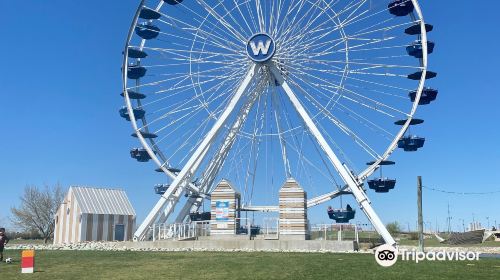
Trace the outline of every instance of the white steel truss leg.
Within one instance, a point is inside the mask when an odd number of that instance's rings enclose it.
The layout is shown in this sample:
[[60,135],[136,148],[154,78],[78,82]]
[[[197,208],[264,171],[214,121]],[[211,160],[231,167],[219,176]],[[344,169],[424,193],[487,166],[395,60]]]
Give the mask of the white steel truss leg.
[[[165,193],[161,197],[157,203],[147,216],[145,220],[143,221],[134,234],[134,239],[143,240],[149,228],[155,221],[167,202],[172,199],[173,199],[172,194],[178,191],[179,188],[184,188],[183,184],[186,179],[192,176],[192,174],[197,171],[193,168],[196,163],[201,161],[201,157],[203,157],[224,124],[233,111],[255,75],[258,66],[254,64],[250,69],[226,108],[217,120],[211,130],[207,134],[202,142],[195,151],[186,164],[179,173]],[[178,200],[178,197],[174,199]]]
[[[223,165],[224,161],[229,153],[235,141],[237,135],[245,123],[250,112],[258,98],[261,95],[263,88],[267,85],[263,84],[257,87],[253,93],[249,97],[245,104],[241,108],[237,118],[234,122],[224,140],[215,154],[212,160],[204,172],[201,183],[200,190],[205,193],[208,192]],[[176,223],[180,223],[185,221],[190,212],[198,211],[204,198],[191,199],[190,197],[176,219]]]
[[349,170],[347,170],[335,154],[313,121],[292,90],[275,65],[269,63],[268,66],[278,82],[279,82],[298,113],[311,133],[316,139],[322,149],[326,154],[333,165],[344,181],[349,187],[352,193],[362,209],[379,234],[383,237],[384,241],[388,244],[394,246],[397,244],[382,222],[371,206],[370,202],[365,192],[361,189],[359,184],[353,177]]

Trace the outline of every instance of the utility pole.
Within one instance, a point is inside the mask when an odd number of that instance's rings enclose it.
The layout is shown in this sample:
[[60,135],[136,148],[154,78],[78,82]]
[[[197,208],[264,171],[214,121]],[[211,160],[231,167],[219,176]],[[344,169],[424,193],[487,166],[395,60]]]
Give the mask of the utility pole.
[[424,252],[424,246],[423,229],[423,225],[422,204],[422,180],[421,176],[417,176],[417,196],[418,216],[418,230],[419,238],[418,247],[420,252]]
[[463,219],[459,219],[462,221],[463,231],[464,233],[465,231],[465,220]]
[[452,218],[450,214],[450,206],[448,201],[448,215],[447,219],[448,225],[448,233],[452,232],[451,231],[451,220]]

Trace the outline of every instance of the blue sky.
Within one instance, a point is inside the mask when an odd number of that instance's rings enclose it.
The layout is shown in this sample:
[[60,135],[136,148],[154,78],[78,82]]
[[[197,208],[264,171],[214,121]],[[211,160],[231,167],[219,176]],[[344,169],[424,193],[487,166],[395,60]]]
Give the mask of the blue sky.
[[[3,39],[0,48],[3,57],[0,69],[0,93],[4,119],[0,141],[3,148],[0,164],[0,219],[7,221],[11,206],[17,205],[23,187],[28,184],[52,185],[58,182],[65,187],[77,185],[120,187],[126,190],[141,220],[157,200],[151,189],[154,184],[162,182],[163,176],[154,172],[150,164],[139,164],[130,158],[129,149],[139,144],[130,136],[131,126],[120,118],[117,111],[124,104],[119,95],[121,88],[120,70],[124,41],[138,1],[10,1],[0,0],[0,35]],[[405,153],[399,151],[391,158],[398,162],[396,166],[385,169],[385,175],[398,178],[397,190],[385,195],[369,194],[377,211],[385,222],[397,220],[414,228],[416,217],[416,175],[423,176],[424,185],[452,191],[466,191],[481,192],[500,190],[498,167],[500,163],[498,112],[500,80],[496,71],[499,65],[497,29],[498,22],[496,12],[500,6],[496,1],[488,1],[488,9],[480,8],[475,2],[446,0],[438,1],[421,0],[426,20],[435,25],[435,30],[428,36],[437,43],[435,51],[431,56],[430,69],[439,73],[429,84],[441,90],[437,102],[420,109],[417,115],[427,121],[415,131],[427,138],[426,147],[417,153]],[[461,225],[460,218],[470,222],[473,216],[486,226],[486,216],[500,224],[498,205],[500,194],[467,196],[443,194],[424,190],[424,220],[444,226],[449,202],[455,230]],[[328,222],[322,207],[310,211],[311,222]],[[358,221],[365,222],[365,218],[358,215]]]

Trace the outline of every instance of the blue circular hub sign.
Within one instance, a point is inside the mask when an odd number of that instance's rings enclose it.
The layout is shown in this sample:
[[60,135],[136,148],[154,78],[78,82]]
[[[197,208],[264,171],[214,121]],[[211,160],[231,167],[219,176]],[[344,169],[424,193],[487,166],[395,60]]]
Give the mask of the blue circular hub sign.
[[265,62],[272,58],[275,52],[275,44],[273,39],[268,35],[264,33],[259,33],[254,35],[248,40],[247,45],[247,53],[250,58],[254,61],[260,63]]

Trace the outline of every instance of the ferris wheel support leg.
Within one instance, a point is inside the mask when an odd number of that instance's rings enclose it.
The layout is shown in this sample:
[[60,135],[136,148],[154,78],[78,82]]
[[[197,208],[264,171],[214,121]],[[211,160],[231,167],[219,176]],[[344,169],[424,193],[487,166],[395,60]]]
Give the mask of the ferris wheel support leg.
[[[237,135],[245,123],[250,112],[259,97],[264,85],[258,87],[252,93],[246,102],[241,108],[237,118],[232,125],[228,133],[209,164],[204,173],[200,190],[205,193],[208,192],[223,165],[224,161],[226,158],[235,141]],[[180,223],[185,221],[190,212],[197,212],[203,201],[203,198],[194,199],[190,198],[185,205],[177,217],[175,222]]]
[[134,239],[143,240],[149,228],[158,217],[164,207],[172,196],[172,194],[177,192],[179,188],[183,188],[182,183],[196,172],[194,165],[198,162],[205,156],[208,149],[228,118],[234,110],[237,104],[253,79],[257,69],[257,65],[252,65],[236,92],[221,115],[219,117],[211,129],[197,148],[170,186],[144,220],[134,234]]
[[349,187],[352,193],[362,209],[379,234],[383,237],[384,240],[388,245],[397,246],[395,241],[371,206],[370,202],[365,192],[361,189],[359,184],[353,177],[348,169],[346,169],[331,148],[309,115],[275,65],[269,64],[270,69],[278,82],[279,82],[298,113],[313,136],[315,137],[323,151],[324,151],[335,168],[344,181]]

